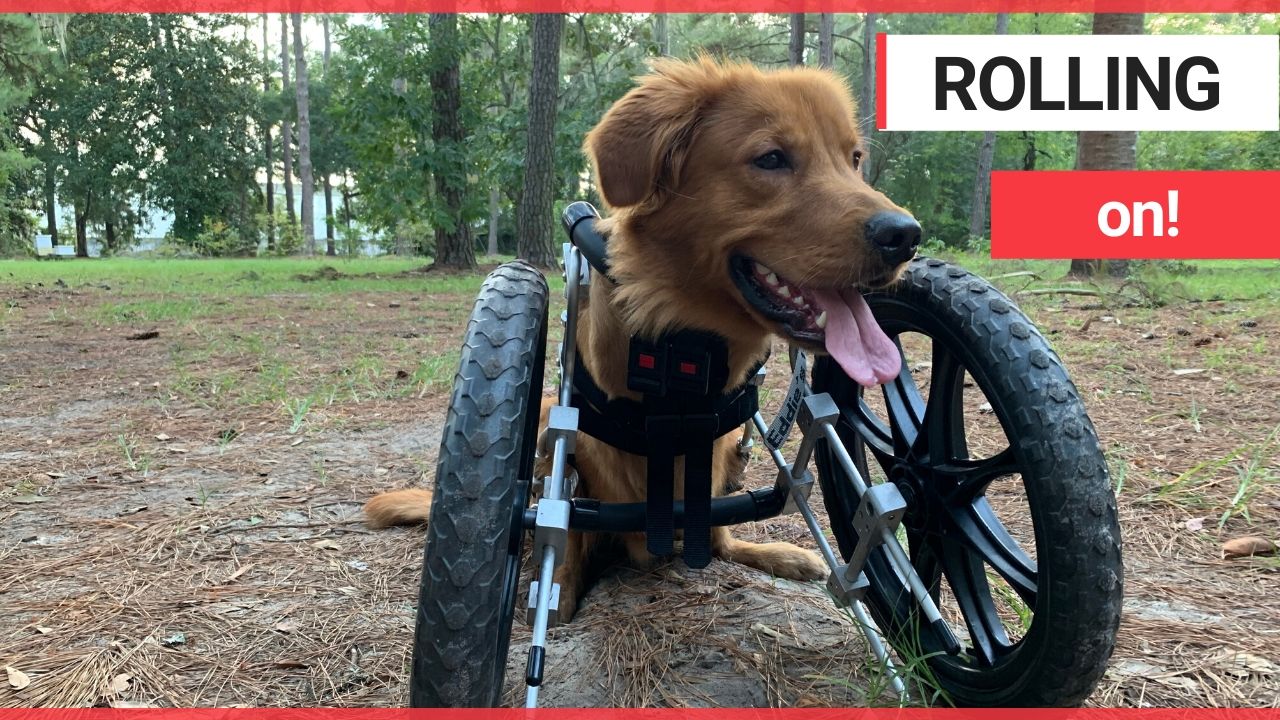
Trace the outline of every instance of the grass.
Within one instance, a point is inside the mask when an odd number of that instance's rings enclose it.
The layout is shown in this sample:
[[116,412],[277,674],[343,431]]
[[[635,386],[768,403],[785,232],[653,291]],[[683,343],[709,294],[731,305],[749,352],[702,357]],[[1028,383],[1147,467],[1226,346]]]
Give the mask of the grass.
[[[26,422],[97,400],[95,413],[38,425],[12,442],[32,459],[6,464],[5,492],[56,497],[11,513],[6,565],[31,588],[16,608],[17,626],[40,621],[84,642],[51,651],[48,638],[16,631],[3,648],[6,659],[37,675],[42,695],[13,697],[50,704],[97,704],[102,678],[128,671],[138,696],[178,705],[276,704],[388,705],[403,697],[413,620],[421,531],[365,533],[357,509],[373,488],[432,482],[437,434],[480,275],[398,274],[424,265],[423,260],[355,259],[0,261],[0,326],[10,378],[0,383],[10,417]],[[1126,555],[1148,569],[1129,587],[1136,598],[1182,602],[1244,620],[1197,627],[1191,641],[1159,624],[1126,622],[1117,660],[1141,659],[1186,674],[1208,689],[1203,697],[1186,687],[1108,676],[1097,704],[1275,704],[1265,678],[1224,689],[1199,668],[1216,647],[1242,647],[1259,654],[1280,613],[1254,569],[1280,569],[1276,557],[1220,562],[1219,540],[1242,531],[1272,533],[1277,505],[1275,375],[1266,359],[1275,353],[1274,263],[1201,263],[1196,274],[1165,278],[1158,291],[1199,298],[1258,296],[1262,301],[1095,311],[1095,297],[1019,296],[1063,356],[1099,429],[1126,524]],[[632,573],[616,579],[554,641],[587,643],[611,680],[610,700],[637,705],[677,703],[690,657],[723,653],[728,672],[768,688],[769,702],[894,703],[887,674],[818,592],[770,584],[740,565],[718,563],[703,573]],[[974,254],[954,258],[1009,290],[1068,286],[1065,263],[995,263]],[[948,705],[921,649],[899,643],[898,671],[911,686],[913,704]],[[94,528],[95,542],[36,548],[18,540],[90,516],[107,518]],[[185,631],[192,648],[145,643],[130,657],[102,651],[97,638],[166,636]],[[992,588],[1010,630],[1027,627],[1028,608],[993,578]],[[744,635],[747,626],[768,611],[784,639]],[[561,281],[553,275],[552,337],[557,336]],[[1213,364],[1212,373],[1174,379],[1170,370]],[[772,481],[767,462],[755,462],[751,487]],[[327,267],[342,275],[311,283],[296,278]],[[768,387],[775,404],[788,378],[775,370]],[[1202,532],[1177,531],[1190,513],[1205,519]],[[529,629],[517,623],[512,655],[520,656]],[[153,340],[127,341],[135,328],[160,330]],[[331,537],[342,549],[318,551],[313,543]],[[279,632],[282,611],[300,632]],[[97,473],[90,493],[78,476]],[[83,683],[66,670],[84,667]],[[1123,323],[1092,320],[1110,313]]]
[[[1140,279],[1165,302],[1227,300],[1259,300],[1280,301],[1280,284],[1276,284],[1276,276],[1280,269],[1280,260],[1205,260],[1189,262],[1194,272],[1175,276],[1158,270],[1141,272]],[[1006,292],[1062,287],[1073,279],[1067,277],[1070,261],[1034,260],[994,260],[977,253],[948,251],[937,254],[942,258],[961,265],[980,275],[994,279],[994,283]]]
[[1264,487],[1278,483],[1272,465],[1280,435],[1280,424],[1261,441],[1240,445],[1222,456],[1203,461],[1177,476],[1174,480],[1157,488],[1141,499],[1146,503],[1162,502],[1184,510],[1199,510],[1216,511],[1222,506],[1211,491],[1234,482],[1235,490],[1230,500],[1221,511],[1217,525],[1220,530],[1231,518],[1239,516],[1251,524],[1250,504]]

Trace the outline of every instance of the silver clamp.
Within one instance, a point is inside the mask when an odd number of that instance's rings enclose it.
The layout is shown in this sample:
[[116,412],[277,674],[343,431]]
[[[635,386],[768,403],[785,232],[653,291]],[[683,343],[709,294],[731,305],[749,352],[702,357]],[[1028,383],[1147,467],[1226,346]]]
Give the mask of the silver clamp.
[[860,574],[869,554],[874,547],[884,541],[886,537],[892,538],[901,522],[906,509],[906,503],[897,486],[890,483],[882,483],[868,487],[862,497],[852,521],[858,541],[849,558],[849,563],[845,570],[845,577],[852,581]]
[[[548,627],[556,627],[559,623],[558,610],[560,602],[560,583],[553,583],[551,592],[550,605],[548,612]],[[529,625],[534,624],[537,610],[537,600],[539,592],[539,580],[534,580],[530,586],[526,616],[526,620]]]
[[563,264],[562,277],[566,282],[566,295],[568,291],[569,273],[571,267],[576,267],[578,271],[577,284],[581,287],[589,286],[591,271],[590,264],[584,261],[580,251],[571,243],[563,243],[562,248],[564,260]]
[[560,439],[564,439],[566,453],[571,454],[575,451],[579,419],[579,410],[574,407],[555,405],[550,408],[547,427],[545,431],[548,435],[547,441],[552,447]]

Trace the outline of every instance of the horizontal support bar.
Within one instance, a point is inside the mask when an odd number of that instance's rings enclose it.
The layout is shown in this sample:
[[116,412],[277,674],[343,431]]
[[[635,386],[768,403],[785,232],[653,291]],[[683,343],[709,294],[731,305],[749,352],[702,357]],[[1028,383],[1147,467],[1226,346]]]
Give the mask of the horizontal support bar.
[[[604,503],[588,498],[573,498],[570,514],[570,530],[586,532],[644,532],[646,524],[646,503]],[[726,526],[776,517],[782,512],[787,496],[787,491],[772,487],[711,499],[711,526]],[[674,528],[684,529],[684,502],[678,500],[674,505]],[[536,506],[525,510],[523,521],[525,529],[534,529],[536,522]]]

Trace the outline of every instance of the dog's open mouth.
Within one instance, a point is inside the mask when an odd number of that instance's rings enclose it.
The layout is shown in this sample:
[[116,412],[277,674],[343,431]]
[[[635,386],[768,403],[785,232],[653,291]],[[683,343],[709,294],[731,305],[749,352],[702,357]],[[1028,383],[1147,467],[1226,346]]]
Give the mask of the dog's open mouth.
[[745,256],[735,256],[730,264],[733,280],[746,301],[763,316],[779,324],[784,333],[801,343],[823,349],[835,359],[850,378],[867,387],[889,382],[900,373],[901,357],[896,345],[880,327],[858,288],[824,289],[804,287],[789,281],[768,267]]

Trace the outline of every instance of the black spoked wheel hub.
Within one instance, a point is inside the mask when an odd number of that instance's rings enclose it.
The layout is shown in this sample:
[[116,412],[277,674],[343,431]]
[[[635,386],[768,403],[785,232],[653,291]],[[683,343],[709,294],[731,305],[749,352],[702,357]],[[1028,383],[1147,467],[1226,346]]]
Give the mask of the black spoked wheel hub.
[[[908,333],[926,336],[932,343],[928,388],[922,393],[910,369],[923,358],[904,357],[901,375],[878,390],[865,390],[837,371],[814,385],[832,394],[842,409],[837,429],[865,477],[871,460],[901,492],[908,506],[902,523],[912,563],[937,602],[946,581],[952,610],[947,622],[957,638],[969,637],[956,661],[960,667],[990,670],[1011,660],[1022,640],[1006,631],[1006,620],[1023,612],[1008,610],[1011,602],[1031,616],[1037,607],[1039,576],[1037,563],[1010,533],[991,504],[986,492],[994,480],[1021,472],[1021,464],[1006,432],[1001,450],[981,459],[971,459],[965,421],[966,369],[981,390],[991,387],[981,368],[966,362],[964,342],[906,308],[883,302],[875,309],[883,329],[903,349],[902,337]],[[869,558],[867,570],[885,606],[910,615],[919,611],[880,550]],[[946,645],[927,624],[919,622],[921,652],[935,652]],[[984,392],[1002,426],[1005,420],[996,393]],[[883,405],[877,411],[868,402],[868,393],[883,393]]]

